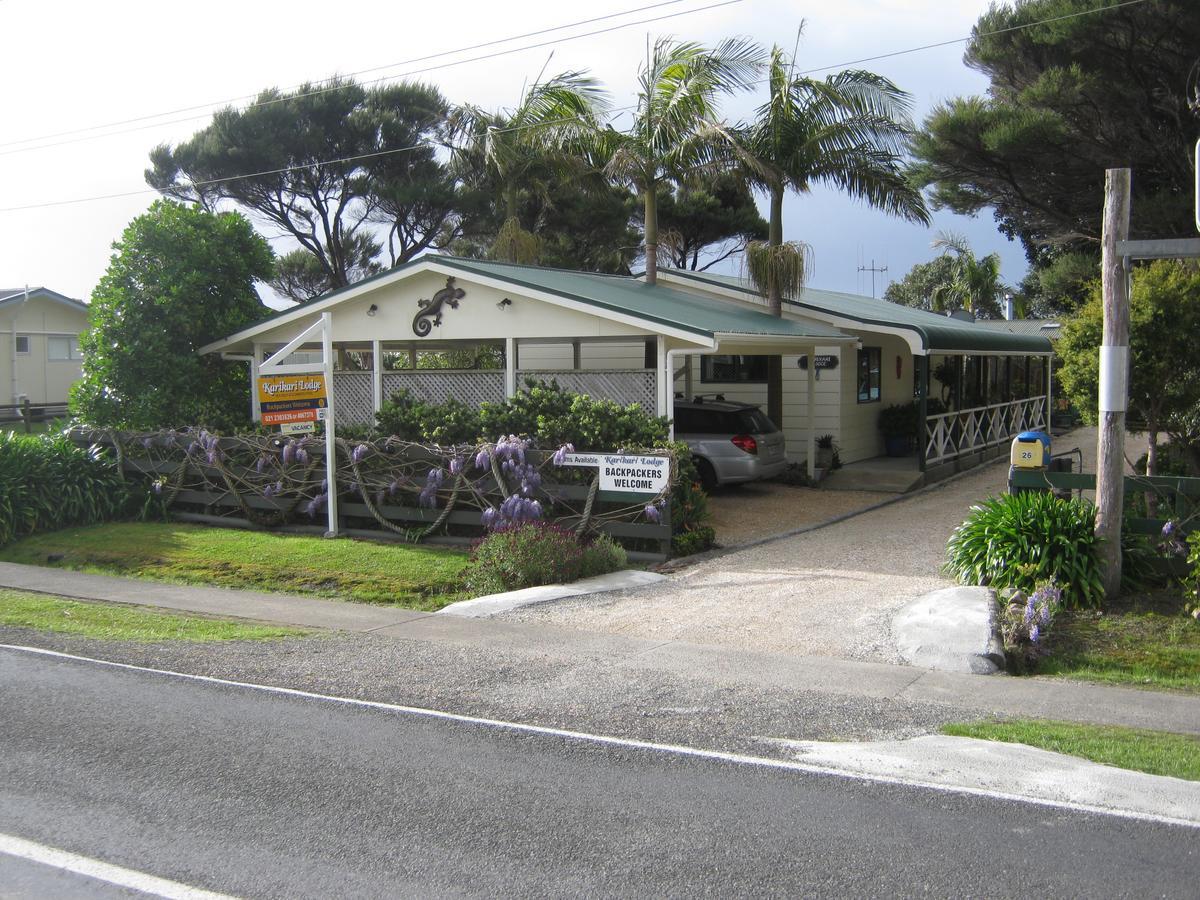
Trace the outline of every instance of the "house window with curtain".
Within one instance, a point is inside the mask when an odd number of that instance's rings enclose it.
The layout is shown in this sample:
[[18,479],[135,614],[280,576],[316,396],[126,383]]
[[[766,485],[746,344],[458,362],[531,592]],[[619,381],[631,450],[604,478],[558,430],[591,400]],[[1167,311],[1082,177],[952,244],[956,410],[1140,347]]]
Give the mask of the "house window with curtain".
[[73,336],[47,336],[47,358],[51,361],[77,361],[82,359],[78,338]]
[[858,351],[857,362],[857,398],[859,403],[879,402],[881,398],[881,347],[864,347]]
[[701,357],[701,381],[707,383],[767,383],[767,363],[768,357],[755,355],[707,355]]

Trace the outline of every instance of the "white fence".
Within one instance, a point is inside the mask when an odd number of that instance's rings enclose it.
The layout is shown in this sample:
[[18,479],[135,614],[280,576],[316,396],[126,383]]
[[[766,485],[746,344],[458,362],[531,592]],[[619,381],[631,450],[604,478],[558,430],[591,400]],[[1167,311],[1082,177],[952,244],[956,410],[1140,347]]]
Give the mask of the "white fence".
[[[453,398],[474,407],[484,402],[499,402],[505,398],[505,373],[501,370],[406,370],[382,372],[382,397],[385,402],[394,394],[406,390],[415,399],[437,403]],[[641,369],[617,370],[519,370],[518,387],[528,378],[544,382],[556,381],[564,389],[602,399],[611,400],[623,406],[637,402],[653,415],[656,407],[656,379],[654,371]],[[339,371],[334,373],[333,390],[338,420],[348,424],[373,425],[375,420],[374,395],[374,373],[370,371]]]
[[928,416],[925,455],[926,463],[933,464],[944,462],[969,453],[1002,444],[1023,430],[1046,429],[1046,397],[1040,396],[1021,400]]

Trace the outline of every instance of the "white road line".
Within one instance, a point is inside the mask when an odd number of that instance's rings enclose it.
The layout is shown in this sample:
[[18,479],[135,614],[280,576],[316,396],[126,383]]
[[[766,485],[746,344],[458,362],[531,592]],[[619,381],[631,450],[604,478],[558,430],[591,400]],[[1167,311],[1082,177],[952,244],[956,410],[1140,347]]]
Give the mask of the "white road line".
[[820,775],[852,780],[924,789],[943,793],[967,795],[1053,808],[1200,829],[1198,822],[1165,815],[1118,809],[1070,801],[1041,798],[989,789],[950,785],[893,775],[853,772],[827,766],[638,740],[467,715],[432,709],[321,694],[296,689],[251,683],[146,667],[70,654],[29,646],[0,644],[0,648],[186,680],[421,717],[564,739],[751,766]]
[[171,900],[233,900],[228,896],[193,887],[138,871],[118,866],[6,834],[0,833],[0,854],[16,857],[57,869]]

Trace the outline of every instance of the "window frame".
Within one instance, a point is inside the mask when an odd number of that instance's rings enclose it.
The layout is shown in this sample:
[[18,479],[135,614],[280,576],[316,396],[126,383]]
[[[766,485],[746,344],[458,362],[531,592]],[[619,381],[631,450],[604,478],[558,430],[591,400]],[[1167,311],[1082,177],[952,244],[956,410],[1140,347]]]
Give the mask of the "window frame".
[[[756,354],[707,354],[700,356],[700,382],[706,384],[747,385],[765,385],[768,379],[767,366],[767,356]],[[748,378],[717,378],[712,375],[712,369],[718,359],[723,357],[737,360],[733,364],[736,372],[740,372],[744,369],[749,369],[751,365],[762,365],[762,377]],[[750,364],[746,360],[761,360],[761,363]]]
[[[877,403],[882,402],[882,348],[877,346],[871,347],[864,346],[857,351],[856,364],[856,395],[858,404]],[[872,356],[875,360],[874,373],[874,397],[871,396],[872,388],[871,380],[872,372],[871,362]],[[861,387],[863,383],[864,369],[866,378],[866,394],[865,398]]]
[[[47,334],[46,339],[46,362],[80,362],[83,358],[78,336],[69,334]],[[63,357],[52,355],[51,348],[54,341],[67,341],[67,355]]]
[[[17,356],[30,356],[32,349],[32,337],[28,334],[16,334],[14,342]],[[21,343],[23,340],[25,347],[24,351],[21,348]]]

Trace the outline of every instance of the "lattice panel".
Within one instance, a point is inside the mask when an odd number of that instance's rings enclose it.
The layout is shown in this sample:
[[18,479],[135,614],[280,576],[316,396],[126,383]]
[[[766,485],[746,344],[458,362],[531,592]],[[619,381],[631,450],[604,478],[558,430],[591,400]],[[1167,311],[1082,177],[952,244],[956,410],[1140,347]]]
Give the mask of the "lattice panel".
[[939,462],[1005,442],[1023,430],[1045,428],[1045,398],[1040,396],[1001,404],[935,415],[928,418],[926,456],[927,462]]
[[484,402],[499,402],[504,400],[504,371],[441,372],[430,370],[419,370],[414,372],[384,372],[383,377],[383,397],[385,401],[399,391],[406,390],[416,399],[438,403],[442,403],[451,398],[475,407]]
[[346,424],[373,425],[375,420],[373,404],[373,375],[369,372],[334,372],[333,384],[335,412],[338,422]]
[[656,412],[656,375],[654,371],[638,369],[634,370],[593,370],[583,371],[561,370],[523,370],[518,373],[518,381],[521,385],[527,377],[544,382],[555,381],[566,390],[588,395],[596,399],[608,399],[622,406],[637,403],[653,416]]

